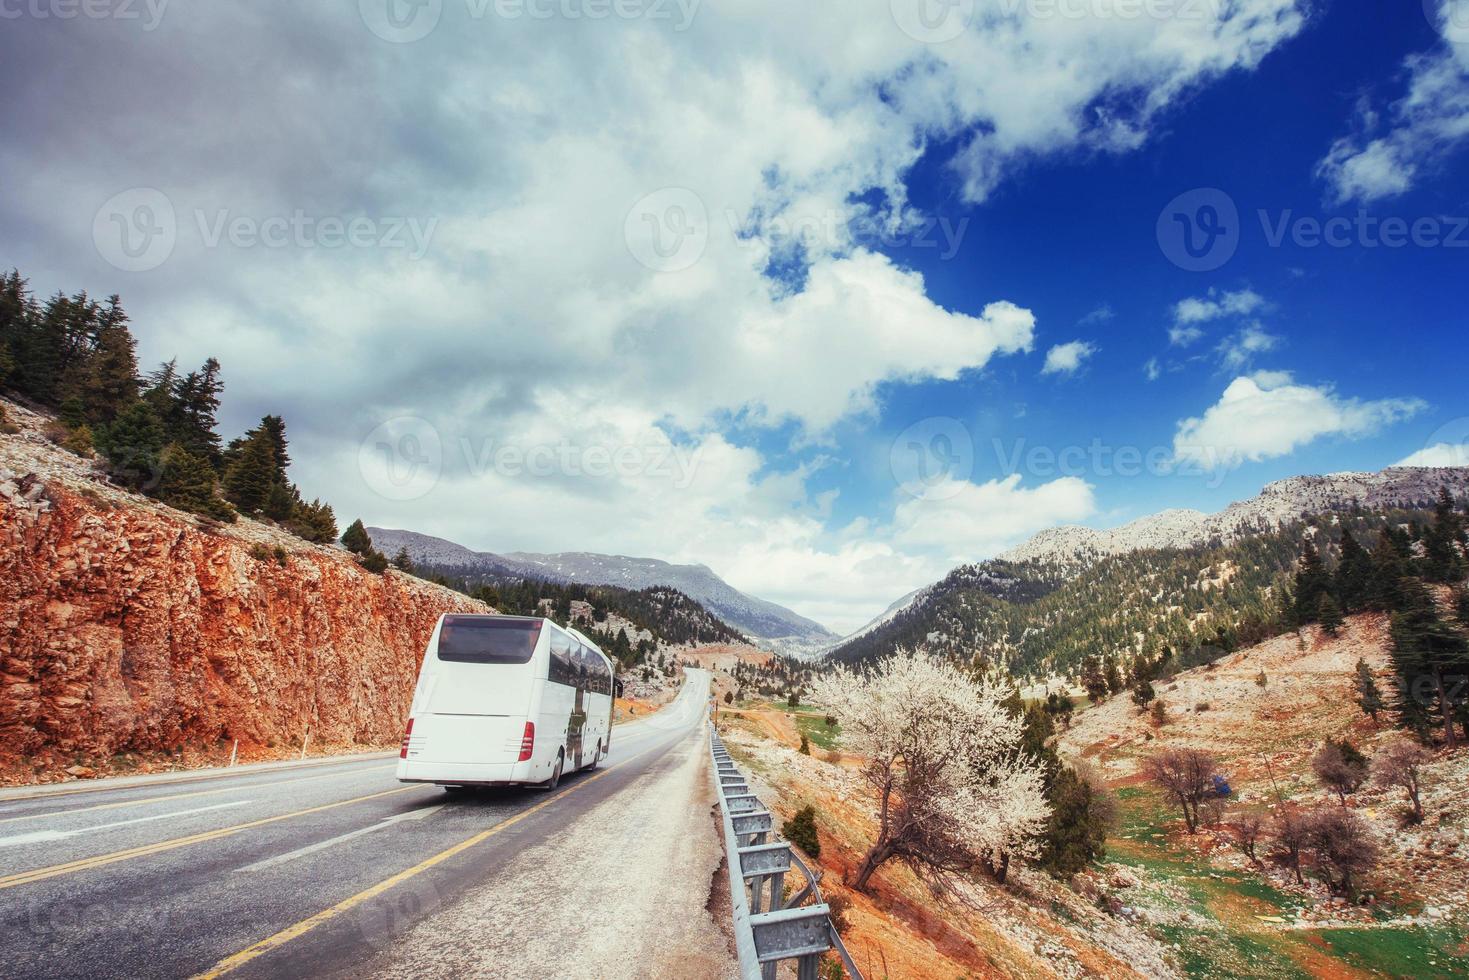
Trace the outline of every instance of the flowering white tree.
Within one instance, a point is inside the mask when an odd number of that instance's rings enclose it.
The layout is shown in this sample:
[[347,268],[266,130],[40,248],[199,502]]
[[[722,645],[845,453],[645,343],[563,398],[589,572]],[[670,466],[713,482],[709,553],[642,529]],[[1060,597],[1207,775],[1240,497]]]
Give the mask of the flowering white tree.
[[999,684],[977,682],[948,663],[913,653],[899,653],[862,674],[839,668],[814,680],[813,696],[841,721],[845,745],[867,759],[862,773],[877,799],[878,837],[860,864],[853,886],[864,891],[876,870],[889,860],[899,859],[939,888],[982,861],[1003,881],[1012,857],[1032,858],[1051,810],[1044,798],[1040,763],[1021,749],[1022,725],[1001,703],[1009,691]]

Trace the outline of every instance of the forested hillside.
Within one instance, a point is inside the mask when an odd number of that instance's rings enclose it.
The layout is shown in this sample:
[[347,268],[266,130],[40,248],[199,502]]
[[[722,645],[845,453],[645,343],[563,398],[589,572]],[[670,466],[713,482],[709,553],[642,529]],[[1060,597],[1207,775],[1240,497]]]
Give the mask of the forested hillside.
[[1331,513],[1219,545],[1178,549],[1150,549],[1096,558],[1082,570],[1041,560],[1014,562],[995,561],[958,568],[915,603],[882,625],[836,649],[833,660],[850,663],[868,661],[900,649],[925,649],[1004,668],[1018,679],[1031,680],[1053,675],[1077,676],[1088,656],[1117,662],[1123,673],[1136,658],[1207,647],[1226,652],[1294,627],[1293,574],[1309,543],[1329,566],[1336,565],[1346,536],[1370,551],[1389,525],[1399,529],[1420,552],[1436,523],[1432,507],[1415,507],[1375,513],[1356,511]]
[[[609,616],[620,618],[651,634],[653,643],[674,646],[709,643],[742,643],[741,635],[686,594],[672,588],[659,586],[636,590],[611,586],[556,583],[528,577],[486,573],[482,568],[414,563],[403,550],[392,561],[400,568],[477,598],[506,614],[545,615],[580,628],[625,665],[633,663],[649,652],[609,625]],[[572,602],[585,602],[591,609],[591,620],[573,620]]]

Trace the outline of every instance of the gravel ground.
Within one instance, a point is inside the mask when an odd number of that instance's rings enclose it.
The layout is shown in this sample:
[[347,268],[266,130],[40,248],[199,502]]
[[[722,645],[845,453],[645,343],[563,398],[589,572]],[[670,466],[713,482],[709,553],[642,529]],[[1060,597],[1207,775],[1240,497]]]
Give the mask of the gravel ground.
[[513,977],[553,974],[559,978],[733,978],[739,975],[727,935],[707,909],[722,857],[722,847],[708,814],[715,801],[708,771],[707,739],[689,737],[620,793],[582,814],[562,835],[521,852],[489,882],[403,936],[374,975],[396,980],[404,976]]

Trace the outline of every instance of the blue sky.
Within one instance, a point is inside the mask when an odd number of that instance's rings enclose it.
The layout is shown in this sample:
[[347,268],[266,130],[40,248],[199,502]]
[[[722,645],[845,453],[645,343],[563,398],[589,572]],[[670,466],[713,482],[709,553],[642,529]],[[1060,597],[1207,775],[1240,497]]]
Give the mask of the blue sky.
[[[809,4],[628,1],[614,17],[587,0],[512,5],[364,0],[303,9],[282,0],[237,8],[179,0],[146,8],[99,4],[95,16],[61,18],[42,1],[0,31],[1,125],[0,262],[19,267],[39,289],[122,293],[148,361],[220,357],[228,386],[223,421],[233,433],[270,411],[286,416],[302,490],[333,501],[341,518],[426,531],[484,550],[592,550],[706,563],[738,586],[846,631],[959,562],[987,558],[1058,522],[1111,526],[1169,506],[1214,510],[1291,474],[1463,460],[1469,425],[1463,390],[1469,158],[1469,0],[1157,0],[1127,7],[1128,0],[873,0]],[[1404,248],[1370,247],[1350,223],[1339,245],[1302,244],[1312,225],[1358,216],[1415,230]],[[1117,453],[1151,459],[1142,473],[1118,472]]]

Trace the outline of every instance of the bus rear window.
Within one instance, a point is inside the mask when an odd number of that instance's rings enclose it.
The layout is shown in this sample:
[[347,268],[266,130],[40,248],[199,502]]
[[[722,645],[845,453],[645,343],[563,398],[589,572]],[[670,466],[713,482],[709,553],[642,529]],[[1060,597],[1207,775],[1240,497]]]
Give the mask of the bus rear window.
[[530,661],[540,634],[541,620],[535,619],[501,618],[495,617],[451,615],[446,617],[440,632],[437,657],[442,661],[487,664],[524,664]]

